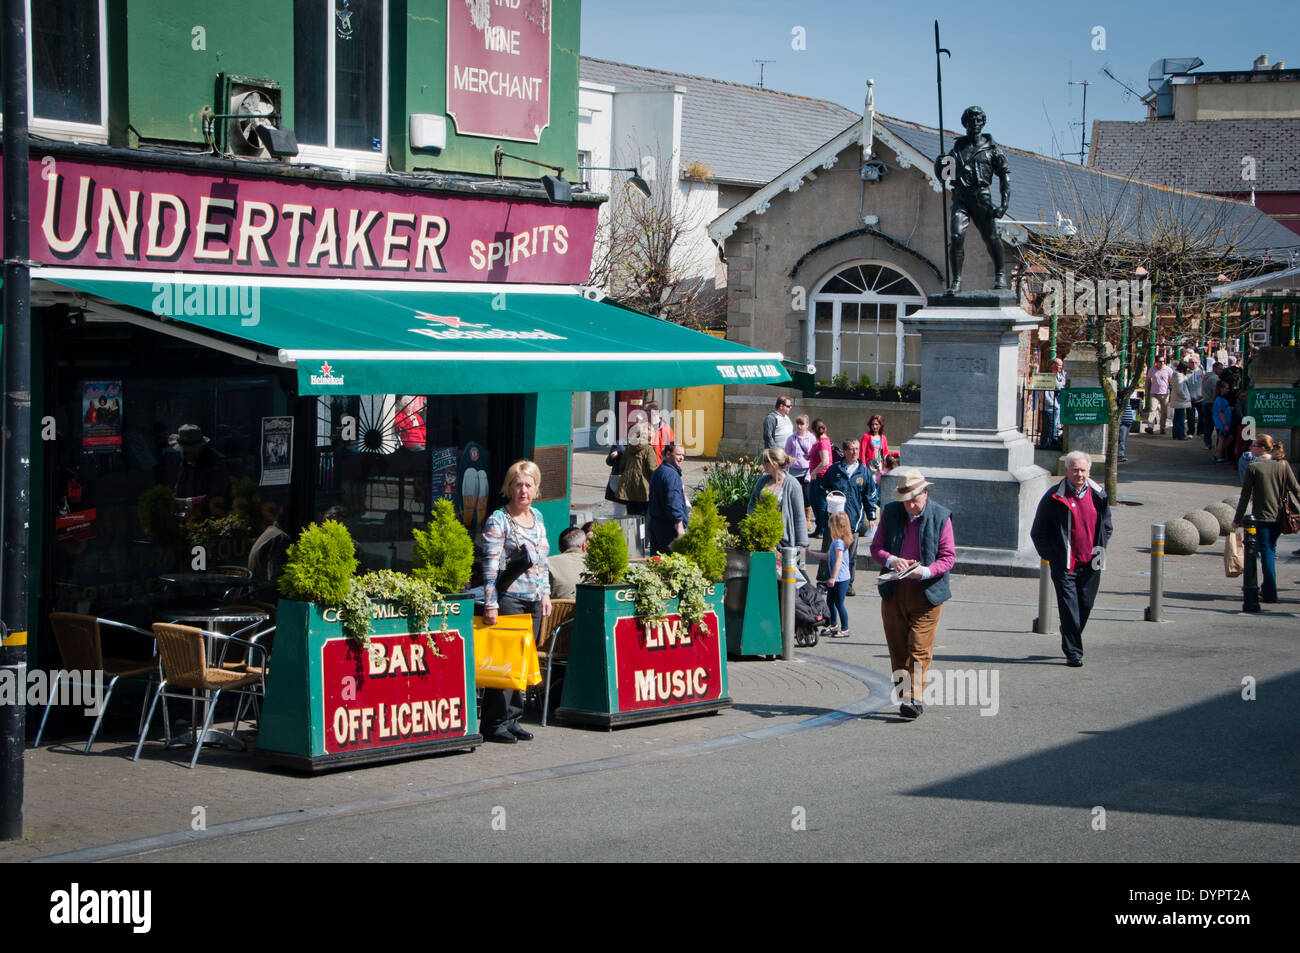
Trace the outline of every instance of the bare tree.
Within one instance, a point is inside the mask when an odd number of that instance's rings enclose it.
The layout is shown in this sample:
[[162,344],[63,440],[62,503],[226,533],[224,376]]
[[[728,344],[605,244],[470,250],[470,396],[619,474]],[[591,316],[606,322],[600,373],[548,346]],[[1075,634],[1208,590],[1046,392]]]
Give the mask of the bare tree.
[[[1083,195],[1078,178],[1063,178],[1054,183],[1058,208],[1093,209],[1094,213],[1073,224],[1073,234],[1033,235],[1020,248],[1024,274],[1030,276],[1043,310],[1059,313],[1058,339],[1093,343],[1097,350],[1097,373],[1107,397],[1109,416],[1105,484],[1108,495],[1117,500],[1119,422],[1127,402],[1145,379],[1147,355],[1156,344],[1176,344],[1194,337],[1209,317],[1206,295],[1214,285],[1268,271],[1267,251],[1257,246],[1261,219],[1253,210],[1232,201],[1110,179],[1098,184],[1091,195]],[[1240,333],[1240,316],[1230,320],[1229,334]],[[1125,373],[1114,379],[1122,351]]]
[[[616,177],[610,204],[597,230],[590,285],[605,288],[610,298],[626,306],[698,330],[726,327],[726,292],[717,287],[716,252],[708,241],[706,229],[713,209],[691,208],[692,187],[689,183],[683,193],[672,175],[661,173],[650,180],[651,194],[648,198]],[[659,169],[673,169],[672,163],[654,163]]]

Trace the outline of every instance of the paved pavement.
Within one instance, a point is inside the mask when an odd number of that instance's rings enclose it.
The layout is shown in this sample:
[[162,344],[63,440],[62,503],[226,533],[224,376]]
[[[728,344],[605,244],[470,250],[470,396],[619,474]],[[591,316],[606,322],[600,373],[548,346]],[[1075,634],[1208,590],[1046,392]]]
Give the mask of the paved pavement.
[[[1086,667],[1075,671],[1062,665],[1058,637],[1031,633],[1038,584],[1033,580],[956,576],[937,640],[935,669],[974,672],[978,684],[998,690],[982,704],[932,705],[917,723],[905,725],[888,702],[888,658],[880,628],[878,599],[866,583],[848,604],[855,635],[802,651],[793,661],[732,662],[733,709],[709,716],[606,732],[541,728],[534,742],[309,777],[256,768],[247,755],[209,748],[190,772],[181,753],[150,742],[138,764],[130,762],[129,726],[120,727],[86,756],[66,741],[27,751],[25,839],[0,846],[0,860],[134,857],[221,856],[222,845],[258,832],[251,857],[283,857],[311,824],[405,809],[448,818],[528,784],[538,797],[555,794],[544,782],[569,777],[675,783],[706,775],[715,788],[754,798],[745,781],[758,756],[776,772],[774,787],[803,805],[812,777],[832,795],[869,789],[878,810],[905,829],[948,824],[962,843],[924,855],[1001,859],[1259,860],[1295,858],[1300,813],[1294,753],[1300,746],[1294,712],[1300,700],[1295,641],[1300,631],[1300,558],[1279,560],[1280,603],[1253,617],[1240,614],[1240,581],[1224,579],[1217,547],[1166,560],[1164,624],[1142,622],[1148,592],[1149,526],[1235,494],[1235,474],[1209,463],[1198,442],[1135,435],[1130,441],[1119,506],[1101,594],[1085,637]],[[878,841],[824,836],[777,848],[737,836],[754,825],[733,806],[733,833],[720,838],[715,857],[886,858],[896,834],[876,830]],[[574,505],[600,502],[606,473],[602,455],[577,453],[574,468]],[[1105,840],[1059,835],[1062,829],[1086,831],[1095,805],[1127,820],[1130,836]],[[615,822],[591,819],[586,833],[565,830],[562,804],[551,836],[599,844],[598,831],[619,842]],[[459,833],[441,841],[440,857],[474,857],[482,845]],[[303,859],[330,857],[328,842],[316,842]],[[985,824],[1020,834],[992,840]],[[700,470],[688,463],[687,485]],[[201,812],[207,830],[192,830]],[[553,844],[536,856],[557,856]]]

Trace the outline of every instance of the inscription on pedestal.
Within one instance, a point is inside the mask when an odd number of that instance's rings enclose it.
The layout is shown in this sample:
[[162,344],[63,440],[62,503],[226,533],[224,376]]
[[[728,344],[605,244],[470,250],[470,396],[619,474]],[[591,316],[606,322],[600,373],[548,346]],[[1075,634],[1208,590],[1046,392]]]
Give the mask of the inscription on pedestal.
[[934,355],[934,371],[942,373],[961,373],[983,375],[988,374],[988,359],[982,358]]

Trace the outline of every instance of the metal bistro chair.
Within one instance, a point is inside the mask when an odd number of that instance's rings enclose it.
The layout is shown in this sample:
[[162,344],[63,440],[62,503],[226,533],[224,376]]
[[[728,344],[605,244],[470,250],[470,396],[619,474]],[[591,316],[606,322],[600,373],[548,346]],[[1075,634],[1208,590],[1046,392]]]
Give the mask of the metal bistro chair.
[[243,597],[251,587],[252,581],[252,571],[245,566],[237,565],[220,565],[215,568],[216,573],[242,577],[242,582],[226,589],[222,598],[229,599]]
[[[209,735],[218,700],[223,692],[246,694],[255,686],[264,691],[264,681],[261,673],[233,671],[208,665],[207,642],[215,640],[225,643],[241,643],[251,654],[260,652],[261,664],[265,666],[265,648],[246,640],[176,624],[154,623],[153,629],[158,645],[162,678],[153,695],[149,710],[133,759],[138,759],[159,698],[193,699],[193,692],[204,692],[206,711],[202,728],[194,733],[195,746],[189,767],[194,768],[203,744]],[[240,714],[239,710],[230,733],[216,732],[242,745],[236,735]],[[172,744],[169,720],[164,702],[165,748]],[[180,689],[184,691],[172,693],[168,689]]]
[[[108,678],[105,694],[100,701],[96,719],[84,751],[88,755],[100,728],[113,690],[119,679],[145,677],[147,686],[157,674],[157,662],[110,658],[104,658],[102,650],[101,625],[136,633],[152,641],[154,636],[148,631],[114,621],[76,613],[56,612],[50,614],[51,625],[64,667],[55,674],[50,691],[50,696],[33,745],[38,748],[51,709],[58,696],[58,686],[64,678],[80,680],[80,672],[103,672]],[[142,703],[140,721],[142,726],[149,693],[146,687]]]
[[554,668],[555,664],[566,665],[574,616],[576,600],[564,598],[551,599],[551,614],[543,619],[537,647],[539,661],[544,671],[544,686],[541,726],[546,727],[549,711],[549,700]]

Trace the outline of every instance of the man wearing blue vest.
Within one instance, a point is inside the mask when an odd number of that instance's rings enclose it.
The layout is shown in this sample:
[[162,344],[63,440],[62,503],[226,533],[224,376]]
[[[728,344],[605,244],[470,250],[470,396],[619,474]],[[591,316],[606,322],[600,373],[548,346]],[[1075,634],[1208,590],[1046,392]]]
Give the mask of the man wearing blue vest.
[[950,597],[948,574],[955,563],[955,543],[950,510],[938,504],[928,502],[928,489],[931,485],[915,467],[897,470],[894,501],[884,507],[881,524],[871,543],[872,557],[897,577],[877,584],[882,600],[882,620],[891,660],[895,691],[908,696],[900,705],[900,715],[913,720],[923,713],[922,698],[943,602]]

